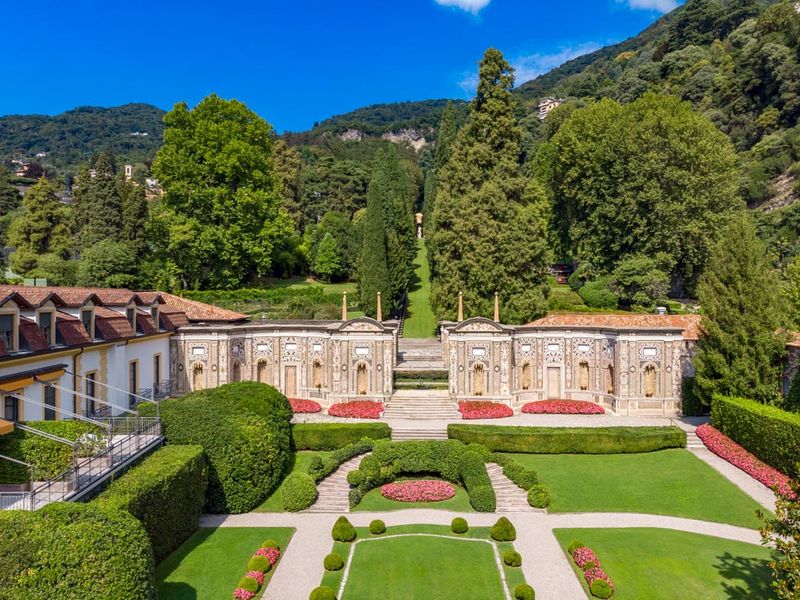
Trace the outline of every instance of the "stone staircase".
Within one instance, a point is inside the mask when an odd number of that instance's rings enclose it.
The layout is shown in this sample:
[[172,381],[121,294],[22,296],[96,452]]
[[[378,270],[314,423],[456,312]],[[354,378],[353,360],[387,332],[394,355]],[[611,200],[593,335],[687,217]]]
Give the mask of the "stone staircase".
[[396,390],[386,405],[383,418],[390,421],[396,419],[418,421],[438,422],[445,425],[449,421],[461,419],[457,405],[450,397],[448,390],[408,389]]
[[694,431],[686,431],[687,441],[687,449],[691,450],[694,449],[705,449],[706,447]]
[[487,463],[487,470],[493,487],[495,491],[497,500],[496,512],[529,512],[533,511],[540,512],[530,506],[527,500],[527,493],[520,488],[504,475],[502,467],[494,463]]
[[345,513],[350,512],[348,493],[350,489],[347,479],[347,473],[357,469],[361,460],[367,455],[360,455],[344,463],[332,474],[318,484],[318,497],[316,502],[304,512],[313,513]]
[[396,370],[410,372],[419,372],[442,371],[446,370],[445,364],[442,357],[441,344],[437,339],[417,339],[399,338],[398,361]]

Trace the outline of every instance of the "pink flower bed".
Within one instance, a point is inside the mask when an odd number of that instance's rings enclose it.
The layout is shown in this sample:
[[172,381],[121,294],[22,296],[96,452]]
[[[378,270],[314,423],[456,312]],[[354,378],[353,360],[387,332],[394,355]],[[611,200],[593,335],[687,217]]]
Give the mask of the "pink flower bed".
[[383,404],[379,402],[369,401],[353,401],[333,405],[328,410],[328,414],[332,416],[351,418],[378,419],[384,409]]
[[257,581],[259,585],[259,586],[263,585],[264,579],[264,574],[259,571],[248,571],[247,575],[246,576],[251,578]]
[[513,416],[513,410],[506,405],[489,401],[464,401],[458,403],[458,409],[462,416],[462,419],[468,420],[481,419],[493,419],[509,417]]
[[319,413],[322,409],[321,405],[317,402],[312,400],[298,399],[289,399],[293,413]]
[[236,588],[233,594],[233,598],[236,600],[252,600],[255,596],[255,594],[249,591],[242,588]]
[[[271,547],[262,547],[255,552],[253,556],[265,556],[270,563],[270,567],[274,567],[280,557],[280,549]],[[235,600],[252,600],[257,594],[242,588],[237,588],[233,591],[232,598]],[[259,589],[265,584],[265,573],[255,570],[249,570],[245,576],[254,580],[258,583]]]
[[454,486],[444,481],[432,480],[417,480],[386,484],[381,487],[381,495],[388,499],[403,502],[436,502],[446,500],[452,498],[455,494],[455,490]]
[[610,578],[602,568],[599,560],[595,552],[587,547],[578,547],[572,553],[572,558],[575,563],[584,573],[584,577],[587,583],[590,587],[595,581],[602,580],[606,582],[613,592],[614,588]]
[[568,400],[548,400],[546,401],[538,401],[525,404],[522,409],[522,413],[535,414],[604,414],[605,410],[602,406],[588,401]]
[[594,567],[589,569],[584,572],[584,576],[590,587],[596,580],[600,579],[604,581],[613,589],[613,585],[611,581],[609,576],[604,572],[602,568],[598,567]]
[[600,566],[600,562],[594,551],[587,547],[582,547],[575,550],[572,555],[574,561],[577,566],[583,570],[587,563],[591,562],[598,567]]
[[710,425],[704,424],[696,428],[696,434],[710,451],[737,467],[770,488],[775,488],[783,495],[793,496],[788,477],[760,460],[741,446],[736,443],[721,432]]
[[280,557],[280,552],[278,548],[261,548],[255,552],[255,556],[263,556],[267,558],[271,566],[274,566]]

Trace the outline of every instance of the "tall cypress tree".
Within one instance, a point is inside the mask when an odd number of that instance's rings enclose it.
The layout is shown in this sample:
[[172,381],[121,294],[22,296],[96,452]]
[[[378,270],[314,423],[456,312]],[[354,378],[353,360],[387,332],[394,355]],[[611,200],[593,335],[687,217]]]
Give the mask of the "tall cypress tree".
[[703,327],[705,334],[700,341],[694,363],[696,370],[696,387],[701,400],[708,405],[714,393],[748,397],[768,404],[779,400],[779,384],[782,362],[786,355],[784,334],[780,333],[787,320],[784,299],[777,291],[780,287],[777,275],[769,263],[765,246],[757,236],[755,227],[748,215],[743,212],[734,217],[723,229],[719,240],[712,251],[707,268],[698,285],[698,297],[703,310]]
[[6,215],[19,207],[21,203],[21,196],[16,188],[9,182],[10,172],[0,165],[0,217]]
[[458,291],[463,291],[468,315],[491,316],[495,290],[501,294],[503,321],[514,323],[528,322],[545,311],[549,252],[546,240],[547,202],[541,186],[525,178],[521,163],[522,130],[516,121],[512,92],[514,79],[512,69],[498,50],[489,49],[481,62],[477,94],[471,105],[467,122],[457,135],[448,160],[438,175],[434,215],[435,229],[433,236],[435,275],[433,281],[432,303],[439,319],[455,319]]
[[121,202],[117,187],[114,158],[112,154],[104,152],[97,156],[88,169],[84,169],[79,176],[74,191],[74,202],[76,234],[76,246],[78,250],[84,250],[102,240],[119,237],[121,226]]
[[390,298],[389,272],[387,258],[386,241],[384,219],[382,169],[377,169],[368,188],[366,214],[363,225],[363,241],[359,274],[359,286],[360,304],[364,313],[374,317],[376,313],[376,295],[379,290],[384,298]]
[[[453,144],[458,132],[455,117],[455,112],[451,102],[447,102],[440,121],[433,159],[433,168],[426,173],[424,206],[423,211],[425,220],[424,224],[427,238],[434,239],[435,223],[434,217],[435,211],[437,180],[438,173],[449,161]],[[435,271],[433,260],[434,251],[429,243],[428,252],[432,272]]]
[[120,217],[120,239],[128,243],[131,250],[137,258],[143,257],[147,249],[147,239],[146,228],[148,216],[148,206],[144,187],[119,177],[117,181],[117,193],[120,199],[121,210]]

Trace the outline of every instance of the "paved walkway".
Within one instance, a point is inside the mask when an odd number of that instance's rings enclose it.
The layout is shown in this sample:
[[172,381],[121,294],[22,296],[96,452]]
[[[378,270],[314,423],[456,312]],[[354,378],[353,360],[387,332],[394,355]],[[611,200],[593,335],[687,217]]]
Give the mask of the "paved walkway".
[[345,462],[332,474],[323,480],[318,486],[318,497],[316,502],[304,512],[311,513],[335,513],[339,514],[350,512],[349,503],[349,491],[350,487],[347,481],[347,474],[357,469],[366,454],[355,457]]

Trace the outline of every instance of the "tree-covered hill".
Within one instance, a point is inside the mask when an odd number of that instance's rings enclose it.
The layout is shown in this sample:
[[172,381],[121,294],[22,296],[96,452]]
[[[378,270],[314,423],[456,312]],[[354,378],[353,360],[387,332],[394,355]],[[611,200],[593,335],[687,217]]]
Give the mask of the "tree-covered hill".
[[54,116],[36,115],[13,115],[0,117],[0,160],[6,161],[17,156],[29,159],[42,152],[48,154],[42,161],[47,165],[64,170],[74,170],[92,155],[101,151],[112,151],[121,162],[136,162],[153,159],[157,150],[162,145],[164,126],[163,121],[164,111],[154,106],[146,104],[128,104],[112,108],[80,107]]

